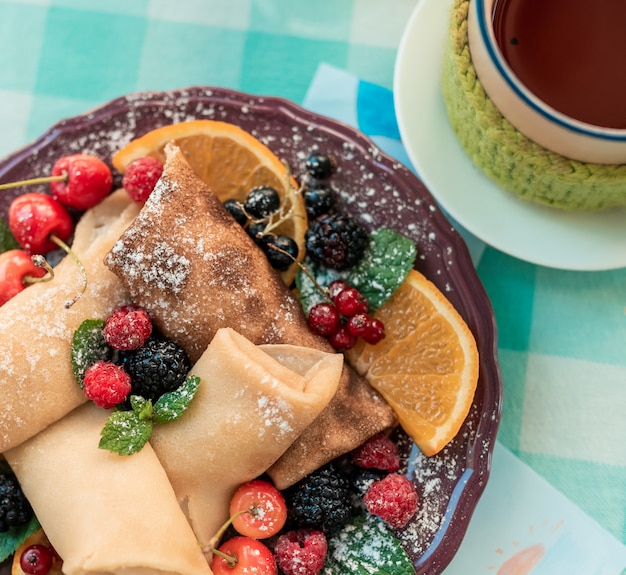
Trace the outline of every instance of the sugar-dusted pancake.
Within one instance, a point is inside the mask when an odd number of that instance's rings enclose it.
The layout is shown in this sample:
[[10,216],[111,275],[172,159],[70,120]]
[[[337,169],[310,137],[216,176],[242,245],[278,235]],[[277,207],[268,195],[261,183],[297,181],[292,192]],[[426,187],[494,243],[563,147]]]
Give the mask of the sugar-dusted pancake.
[[86,291],[72,307],[66,309],[64,303],[80,291],[83,281],[79,268],[69,255],[56,266],[54,279],[50,282],[31,285],[0,307],[0,453],[23,442],[68,413],[86,400],[73,376],[70,352],[73,333],[85,318],[104,318],[115,306],[128,302],[128,293],[120,280],[103,265],[103,258],[139,211],[124,190],[119,190],[83,215],[76,228],[73,249],[85,267],[88,280]]
[[90,404],[80,407],[32,438],[5,454],[52,545],[63,559],[63,572],[67,575],[212,575],[194,533],[182,511],[162,466],[149,445],[131,456],[123,456],[98,448],[100,432],[109,413]]
[[219,330],[204,353],[192,369],[192,373],[201,378],[201,384],[189,408],[178,421],[155,427],[151,441],[152,446],[163,466],[199,540],[206,544],[229,517],[229,503],[235,491],[240,485],[261,475],[276,461],[331,400],[337,388],[343,365],[343,356],[298,346],[286,345],[256,346],[232,329],[225,328]]
[[[329,352],[333,351],[327,341],[311,332],[299,303],[270,265],[260,249],[224,208],[219,200],[195,174],[178,149],[169,145],[163,175],[139,215],[106,257],[106,263],[124,282],[136,303],[146,308],[165,335],[180,344],[196,362],[220,328],[232,328],[255,344],[293,344]],[[396,422],[393,411],[365,380],[345,366],[337,395],[320,416],[289,450],[286,460],[275,470],[274,479],[282,487],[309,473],[324,463],[364,442],[368,437]]]

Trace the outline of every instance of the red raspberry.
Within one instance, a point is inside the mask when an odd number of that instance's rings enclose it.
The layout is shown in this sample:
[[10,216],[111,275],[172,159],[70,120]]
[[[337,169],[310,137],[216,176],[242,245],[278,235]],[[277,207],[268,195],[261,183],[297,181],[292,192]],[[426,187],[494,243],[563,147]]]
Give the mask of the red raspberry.
[[88,399],[92,401],[98,406],[105,409],[110,409],[126,400],[131,390],[131,378],[121,367],[109,362],[98,360],[85,371],[83,392]]
[[139,348],[143,345],[150,335],[152,331],[152,320],[144,308],[130,304],[113,310],[106,320],[103,332],[105,339],[110,346],[118,350],[130,350]]
[[391,473],[379,481],[374,482],[363,497],[364,504],[369,512],[387,522],[393,527],[398,528],[404,527],[414,515],[417,509],[418,497],[414,486],[406,476],[396,473]]
[[323,532],[309,529],[292,530],[279,537],[274,549],[277,564],[284,575],[317,575],[325,565],[327,550],[327,541]]
[[397,445],[384,434],[380,433],[370,438],[365,444],[357,448],[353,453],[353,462],[360,467],[365,468],[373,468],[385,471],[392,472],[398,471],[400,467],[400,458]]
[[154,188],[162,173],[163,169],[163,165],[158,159],[151,157],[144,157],[133,161],[129,165],[124,175],[122,182],[123,187],[134,201],[138,203],[144,203]]

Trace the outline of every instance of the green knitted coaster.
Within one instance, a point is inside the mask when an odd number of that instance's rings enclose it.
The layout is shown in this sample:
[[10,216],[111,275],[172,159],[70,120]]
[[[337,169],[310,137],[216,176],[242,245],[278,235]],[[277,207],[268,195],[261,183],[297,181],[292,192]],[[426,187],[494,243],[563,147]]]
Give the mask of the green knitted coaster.
[[610,165],[578,162],[545,149],[523,135],[506,120],[485,93],[472,64],[468,45],[467,20],[470,0],[455,0],[451,16],[450,31],[443,69],[443,94],[450,122],[461,144],[476,166],[503,188],[531,201],[569,210],[600,210],[626,205],[626,164]]

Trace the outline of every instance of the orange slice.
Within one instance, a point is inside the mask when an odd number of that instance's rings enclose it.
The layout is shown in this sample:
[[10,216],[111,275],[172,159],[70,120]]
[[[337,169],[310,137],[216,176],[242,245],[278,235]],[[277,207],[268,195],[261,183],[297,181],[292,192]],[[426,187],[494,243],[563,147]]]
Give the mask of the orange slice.
[[[20,557],[25,550],[32,545],[36,544],[40,544],[45,546],[49,546],[49,542],[44,532],[40,529],[31,535],[16,549],[13,560],[11,570],[11,575],[27,575],[20,565]],[[48,571],[47,575],[62,575],[62,561],[58,560],[58,556],[53,561],[50,571]]]
[[471,407],[478,379],[479,362],[476,342],[469,328],[453,306],[437,287],[417,271],[412,270],[391,299],[376,311],[375,316],[385,324],[386,337],[375,346],[360,342],[346,354],[347,360],[388,402],[394,410],[402,427],[424,454],[429,456],[438,452],[456,436]]
[[[303,259],[305,251],[304,237],[307,229],[307,217],[302,194],[297,192],[297,185],[283,162],[266,146],[256,138],[234,124],[210,120],[193,120],[158,128],[131,142],[115,154],[112,160],[114,167],[123,174],[131,162],[141,157],[150,156],[165,161],[165,145],[171,141],[178,146],[196,173],[222,201],[231,198],[243,201],[250,190],[258,186],[271,186],[277,190],[282,200],[282,212],[288,216],[271,232],[287,235],[295,240],[299,248],[299,262]],[[296,263],[280,275],[289,286],[298,271]]]

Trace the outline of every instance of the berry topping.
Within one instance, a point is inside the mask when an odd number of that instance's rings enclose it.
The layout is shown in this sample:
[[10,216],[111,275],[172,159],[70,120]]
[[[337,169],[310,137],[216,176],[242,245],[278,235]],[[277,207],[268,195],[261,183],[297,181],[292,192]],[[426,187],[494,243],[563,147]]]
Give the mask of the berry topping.
[[22,490],[20,485],[15,475],[11,473],[0,474],[0,533],[6,532],[13,527],[18,527],[25,524],[30,521],[33,515],[32,509]]
[[360,314],[366,314],[368,311],[368,304],[366,299],[359,290],[353,287],[349,287],[342,290],[334,297],[334,302],[340,314],[350,317]]
[[30,254],[45,254],[59,246],[50,237],[54,236],[66,243],[73,232],[73,222],[69,213],[57,200],[47,195],[33,192],[21,195],[15,198],[8,209],[8,221],[11,232],[22,248]]
[[333,281],[329,284],[327,288],[328,292],[328,296],[333,302],[339,293],[345,289],[352,287],[346,280],[339,279]]
[[117,361],[131,377],[132,387],[131,394],[155,401],[165,393],[173,391],[183,384],[191,367],[190,361],[186,353],[182,348],[172,341],[160,338],[153,335],[140,347],[134,350],[120,351]]
[[312,223],[305,236],[307,253],[315,261],[329,268],[340,270],[351,268],[360,260],[368,244],[369,235],[367,231],[357,223],[355,219],[349,216],[337,214],[328,214],[320,217]]
[[248,217],[243,208],[243,205],[238,201],[234,199],[228,199],[223,202],[225,208],[241,226],[245,226],[248,221]]
[[283,271],[289,268],[291,264],[295,261],[298,256],[299,250],[297,243],[291,238],[285,235],[278,235],[267,239],[264,250],[266,256],[271,266],[278,271]]
[[337,309],[332,303],[322,302],[312,307],[309,313],[308,319],[308,323],[312,331],[320,335],[330,335],[336,332],[340,324],[340,315]]
[[251,190],[246,199],[244,205],[244,210],[251,216],[257,218],[264,218],[278,211],[280,207],[280,197],[276,189],[269,186],[261,186]]
[[298,526],[315,528],[320,529],[326,533],[330,533],[342,527],[350,518],[352,514],[352,508],[350,494],[350,481],[331,463],[315,471],[287,490],[284,494],[288,504],[290,516]]
[[274,556],[267,546],[255,539],[243,536],[239,536],[228,540],[218,548],[219,555],[214,556],[211,566],[214,575],[277,575],[278,571]]
[[357,339],[354,335],[352,335],[345,324],[342,324],[336,331],[328,336],[328,340],[336,351],[346,351],[353,348],[356,345]]
[[234,518],[232,522],[233,527],[242,535],[258,539],[268,538],[278,533],[285,523],[287,516],[287,509],[284,497],[278,489],[271,483],[260,480],[254,480],[244,484],[237,489],[230,503],[230,515]]
[[105,409],[110,409],[124,402],[127,398],[131,390],[131,378],[121,367],[111,362],[99,360],[86,369],[83,382],[83,392],[88,399],[92,401],[98,406]]
[[20,557],[20,566],[23,572],[29,575],[46,575],[51,570],[54,559],[54,553],[50,547],[40,544],[33,544],[24,549]]
[[390,472],[398,471],[400,467],[400,458],[398,448],[396,444],[384,434],[380,433],[370,438],[367,442],[355,450],[352,455],[353,462],[360,467],[365,468],[372,468]]
[[310,219],[314,219],[324,214],[327,214],[331,212],[334,206],[335,200],[332,190],[327,185],[318,185],[303,189],[303,195],[304,203],[307,214]]
[[136,349],[145,343],[152,331],[152,321],[146,310],[138,306],[132,305],[127,305],[115,309],[107,318],[103,330],[103,334],[106,341],[112,348],[119,350],[131,350]]
[[122,180],[122,185],[131,198],[138,203],[145,203],[162,174],[163,168],[162,162],[155,158],[151,157],[143,157],[132,161],[128,166]]
[[417,509],[418,497],[414,486],[406,476],[396,473],[391,473],[379,481],[373,483],[363,497],[363,501],[368,511],[385,521],[395,528],[403,528],[414,515]]
[[50,185],[55,199],[67,206],[82,210],[90,208],[101,202],[112,189],[112,176],[111,171],[105,163],[95,156],[84,154],[75,154],[60,158],[53,167],[51,176],[67,175],[67,179],[63,181],[52,181]]
[[308,173],[316,179],[324,179],[330,177],[334,169],[333,160],[328,155],[321,153],[313,153],[307,158],[305,166]]
[[279,537],[274,548],[274,552],[278,566],[285,575],[317,575],[324,567],[328,548],[326,538],[323,532],[305,529],[290,531]]

